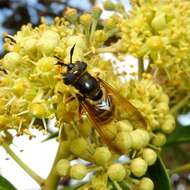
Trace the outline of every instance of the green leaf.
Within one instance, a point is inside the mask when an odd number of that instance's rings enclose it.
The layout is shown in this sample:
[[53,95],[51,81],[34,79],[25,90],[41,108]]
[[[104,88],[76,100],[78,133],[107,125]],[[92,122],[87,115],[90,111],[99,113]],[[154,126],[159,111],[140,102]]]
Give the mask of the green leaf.
[[16,190],[16,188],[6,179],[2,176],[0,174],[0,190]]
[[73,190],[73,188],[71,187],[66,186],[62,189],[65,190]]
[[172,190],[171,184],[171,180],[168,175],[168,173],[164,164],[161,158],[159,156],[156,162],[153,166],[150,166],[148,170],[147,175],[149,177],[153,180],[154,184],[154,190]]
[[55,133],[52,133],[46,138],[42,141],[40,142],[45,142],[55,138],[58,136],[58,132],[53,132]]
[[190,143],[190,126],[185,126],[187,127],[178,126],[180,127],[177,127],[175,131],[170,135],[169,135],[166,143],[165,146],[170,146],[174,144],[181,144]]

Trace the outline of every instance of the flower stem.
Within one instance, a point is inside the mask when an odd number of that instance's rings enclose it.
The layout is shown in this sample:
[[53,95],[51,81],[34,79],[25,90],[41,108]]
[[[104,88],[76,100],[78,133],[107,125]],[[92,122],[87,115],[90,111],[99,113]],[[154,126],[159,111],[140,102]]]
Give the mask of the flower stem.
[[190,163],[183,165],[174,169],[175,170],[171,170],[171,174],[180,173],[185,172],[190,170]]
[[188,99],[189,101],[190,96],[189,95],[187,96],[180,101],[174,106],[171,108],[171,113],[176,114],[179,109],[180,109],[187,104]]
[[52,167],[48,176],[45,181],[44,185],[42,186],[42,190],[56,190],[57,188],[60,177],[57,173],[56,170],[56,165],[58,161],[62,158],[62,154],[63,152],[61,146],[62,148],[61,144],[62,140],[61,136],[62,138],[62,129],[60,134],[59,141],[59,146],[57,150],[57,151]]
[[90,38],[90,42],[93,43],[93,40],[95,39],[93,39],[96,28],[97,24],[97,20],[95,19],[94,19],[91,27]]
[[122,189],[119,184],[115,181],[113,181],[114,184],[117,190],[122,190]]
[[13,151],[5,141],[4,143],[3,141],[2,146],[6,151],[19,166],[29,175],[41,186],[44,184],[44,179],[42,178],[38,175],[25,164]]

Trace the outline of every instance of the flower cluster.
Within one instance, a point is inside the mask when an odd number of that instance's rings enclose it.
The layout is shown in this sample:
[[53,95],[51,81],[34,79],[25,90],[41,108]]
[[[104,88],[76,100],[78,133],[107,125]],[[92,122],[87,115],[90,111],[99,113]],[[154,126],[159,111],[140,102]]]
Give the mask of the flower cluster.
[[[132,188],[141,190],[143,189],[152,190],[154,185],[151,179],[144,177],[149,167],[156,162],[157,156],[157,152],[166,141],[166,135],[172,132],[175,126],[175,121],[169,110],[169,99],[160,86],[154,83],[153,79],[149,75],[145,75],[142,79],[130,81],[126,84],[121,84],[113,71],[111,61],[105,61],[99,53],[111,50],[118,51],[121,45],[120,41],[108,43],[111,38],[117,36],[118,29],[112,27],[123,21],[116,15],[103,22],[99,19],[102,11],[99,7],[94,7],[91,14],[85,13],[78,17],[76,10],[69,8],[66,10],[64,18],[56,18],[52,24],[48,24],[43,18],[41,26],[34,28],[29,24],[25,26],[14,36],[6,36],[6,41],[4,46],[8,53],[1,59],[0,86],[0,127],[1,137],[6,138],[8,129],[15,129],[18,135],[27,134],[32,137],[31,128],[36,128],[46,132],[47,128],[46,120],[56,117],[56,127],[59,129],[60,151],[61,158],[56,165],[57,174],[62,177],[68,177],[73,179],[82,180],[89,172],[96,172],[92,179],[79,189],[110,189],[110,185],[114,185],[119,186],[121,181],[126,181],[127,185]],[[115,104],[116,111],[113,115],[113,120],[104,127],[104,140],[84,113],[81,119],[78,112],[79,106],[76,96],[77,91],[74,87],[68,86],[63,82],[63,75],[66,71],[64,67],[57,63],[69,63],[71,58],[70,49],[75,45],[72,61],[83,61],[87,63],[89,73],[93,76],[97,75],[111,84],[127,103],[119,102]],[[80,158],[88,162],[88,165],[82,164],[77,164],[73,165],[71,161],[77,158]],[[147,125],[142,128],[142,121],[135,115],[142,115]],[[117,161],[121,155],[125,155],[125,160],[122,164]],[[117,11],[123,12],[122,6],[117,6]],[[123,36],[124,40],[128,34],[123,32]],[[103,143],[106,138],[109,143]],[[108,1],[105,6],[110,5]],[[127,27],[125,22],[123,28]],[[73,96],[75,100],[71,100]]]
[[189,32],[190,21],[189,19],[190,1],[171,0],[165,1],[152,0],[148,1],[135,0],[131,1],[133,6],[130,12],[125,14],[128,16],[123,15],[121,24],[120,25],[122,42],[124,51],[133,55],[139,58],[148,58],[150,62],[150,66],[149,71],[152,70],[157,81],[161,83],[165,91],[169,96],[172,101],[170,103],[171,106],[175,105],[179,100],[186,96],[189,96],[189,85],[187,84],[189,80],[189,73],[190,69],[189,64],[190,56],[189,47],[190,43]]
[[[71,95],[75,94],[75,89],[64,85],[62,72],[64,72],[64,69],[57,65],[58,59],[65,63],[69,63],[70,57],[70,50],[74,44],[75,46],[74,54],[72,58],[73,62],[83,60],[85,60],[92,65],[89,69],[94,73],[100,72],[94,68],[95,64],[102,71],[106,69],[106,72],[111,72],[111,64],[107,61],[101,60],[99,56],[95,55],[91,60],[89,56],[84,57],[85,53],[88,54],[92,52],[87,45],[88,44],[93,49],[101,45],[106,38],[103,30],[95,30],[91,31],[90,26],[92,23],[96,29],[96,26],[102,9],[95,7],[92,15],[90,14],[85,14],[81,16],[79,21],[74,25],[68,22],[73,16],[73,10],[68,9],[65,17],[68,19],[60,18],[55,18],[54,24],[49,25],[42,17],[42,23],[39,27],[33,28],[30,24],[23,26],[19,32],[13,36],[6,35],[4,47],[7,52],[8,52],[1,61],[1,88],[0,92],[1,110],[0,123],[1,131],[12,128],[16,129],[18,135],[25,133],[31,133],[27,130],[39,123],[34,121],[38,119],[43,120],[44,129],[46,129],[46,124],[45,119],[55,117],[55,114],[59,122],[60,121],[70,122],[77,115],[75,110],[76,104],[72,105],[67,105],[66,100]],[[78,14],[74,11],[75,17]]]

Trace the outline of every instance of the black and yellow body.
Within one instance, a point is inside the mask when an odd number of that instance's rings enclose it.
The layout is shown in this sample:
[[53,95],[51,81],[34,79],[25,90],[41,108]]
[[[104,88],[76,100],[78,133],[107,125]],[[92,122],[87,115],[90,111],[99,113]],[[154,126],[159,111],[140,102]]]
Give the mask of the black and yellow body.
[[93,77],[87,70],[87,65],[85,62],[79,61],[72,63],[72,57],[74,46],[73,46],[70,53],[71,55],[71,59],[69,64],[65,64],[59,60],[57,64],[62,65],[67,67],[66,73],[64,73],[63,78],[64,84],[73,86],[80,92],[76,94],[76,98],[78,99],[79,103],[79,112],[81,109],[86,112],[90,120],[102,139],[108,146],[111,149],[118,153],[121,151],[112,143],[113,139],[113,135],[110,136],[111,132],[110,127],[114,118],[116,107],[122,114],[123,112],[127,115],[127,119],[137,128],[146,128],[147,126],[145,119],[138,110],[138,109],[133,106],[128,100],[119,94],[114,88],[104,81],[102,79]]

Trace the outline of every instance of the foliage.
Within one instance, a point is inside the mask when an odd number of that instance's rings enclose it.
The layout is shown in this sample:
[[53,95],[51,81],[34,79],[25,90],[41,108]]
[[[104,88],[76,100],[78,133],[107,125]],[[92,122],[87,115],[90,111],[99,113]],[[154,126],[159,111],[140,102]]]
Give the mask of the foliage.
[[16,188],[7,180],[2,176],[0,174],[0,190],[16,190]]

